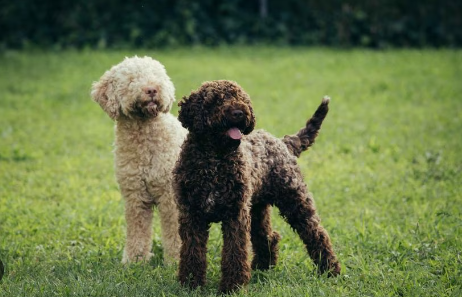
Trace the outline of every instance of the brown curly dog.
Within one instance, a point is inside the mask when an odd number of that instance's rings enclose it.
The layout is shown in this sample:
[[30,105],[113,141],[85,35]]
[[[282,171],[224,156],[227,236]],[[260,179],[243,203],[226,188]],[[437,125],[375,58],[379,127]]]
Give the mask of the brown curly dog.
[[[279,139],[262,130],[253,131],[255,120],[249,96],[239,85],[230,81],[222,80],[207,82],[180,102],[179,120],[189,132],[174,170],[174,185],[179,206],[180,235],[182,242],[180,254],[179,279],[182,284],[188,284],[192,288],[204,285],[206,280],[206,248],[211,222],[222,222],[223,243],[220,291],[226,293],[235,290],[249,282],[251,268],[267,269],[277,263],[279,234],[272,230],[270,216],[271,205],[276,205],[285,219],[298,233],[305,245],[311,258],[316,264],[320,273],[327,272],[331,275],[339,275],[340,265],[333,251],[329,236],[320,224],[320,219],[316,214],[313,199],[309,193],[296,160],[300,153],[312,145],[328,110],[329,97],[325,97],[313,116],[298,134]],[[248,252],[251,245],[253,250],[253,260],[250,266]]]

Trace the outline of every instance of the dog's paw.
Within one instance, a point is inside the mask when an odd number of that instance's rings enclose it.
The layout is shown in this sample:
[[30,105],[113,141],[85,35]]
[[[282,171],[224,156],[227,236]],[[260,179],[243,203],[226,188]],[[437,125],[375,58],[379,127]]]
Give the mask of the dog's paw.
[[153,253],[148,253],[145,255],[140,255],[128,256],[124,251],[124,254],[122,260],[122,264],[127,264],[135,262],[149,262],[150,260],[154,255]]

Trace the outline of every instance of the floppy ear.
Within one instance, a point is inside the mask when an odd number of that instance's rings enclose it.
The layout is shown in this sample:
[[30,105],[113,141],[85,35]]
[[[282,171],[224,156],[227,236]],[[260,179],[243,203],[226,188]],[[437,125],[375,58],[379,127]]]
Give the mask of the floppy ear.
[[93,100],[98,103],[105,112],[114,120],[118,118],[120,111],[120,105],[114,94],[110,81],[102,77],[101,80],[93,83],[92,88],[91,95]]
[[167,103],[163,109],[163,112],[167,113],[171,110],[173,102],[175,101],[175,89],[173,84],[170,79],[166,79],[168,80],[164,83],[164,88],[163,93],[165,94],[164,101],[167,102]]
[[202,108],[201,96],[196,93],[192,93],[189,97],[184,96],[178,104],[180,108],[179,112],[178,119],[182,124],[183,127],[187,129],[191,132],[201,133],[203,131]]
[[255,127],[256,121],[256,119],[253,110],[252,106],[249,106],[250,114],[248,119],[249,121],[247,128],[242,132],[246,135],[247,135],[253,131]]

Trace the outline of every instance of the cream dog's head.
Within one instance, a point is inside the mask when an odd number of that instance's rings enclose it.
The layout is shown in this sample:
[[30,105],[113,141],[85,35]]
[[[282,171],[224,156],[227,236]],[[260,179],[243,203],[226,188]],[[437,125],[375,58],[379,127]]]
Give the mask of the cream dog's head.
[[160,112],[166,113],[169,112],[175,99],[175,89],[163,65],[157,61],[149,57],[136,57],[127,58],[104,73],[98,82],[94,82],[92,86],[91,96],[113,120],[117,120],[121,115],[134,119],[144,119],[154,117]]

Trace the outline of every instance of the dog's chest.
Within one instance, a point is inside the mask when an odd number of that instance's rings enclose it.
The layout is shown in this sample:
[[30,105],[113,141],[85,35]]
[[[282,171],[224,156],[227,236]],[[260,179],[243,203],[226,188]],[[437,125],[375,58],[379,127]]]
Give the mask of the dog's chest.
[[210,191],[203,201],[201,207],[204,213],[210,214],[216,212],[216,207],[224,203],[222,202],[224,201],[220,201],[221,197],[218,192],[214,191]]
[[115,167],[117,179],[123,193],[133,192],[144,193],[153,201],[166,194],[171,195],[172,170],[179,154],[185,132],[178,130],[169,131],[169,133],[163,133],[160,124],[147,124],[136,129],[131,126],[126,127],[121,125],[116,129],[115,158]]
[[188,183],[185,189],[187,193],[189,204],[211,218],[215,218],[220,221],[220,215],[225,215],[230,209],[235,209],[237,205],[241,205],[249,197],[248,192],[247,185],[245,181],[246,175],[244,174],[245,168],[244,164],[237,159],[223,159],[207,156],[207,158],[195,159],[195,162],[187,164],[183,175],[187,177]]
[[205,215],[212,221],[220,221],[224,219],[224,217],[228,216],[230,212],[234,212],[241,205],[246,204],[246,196],[245,185],[234,181],[231,184],[226,181],[222,181],[222,183],[216,185],[205,191],[198,197],[202,197],[196,202],[200,202],[199,206],[204,215]]

